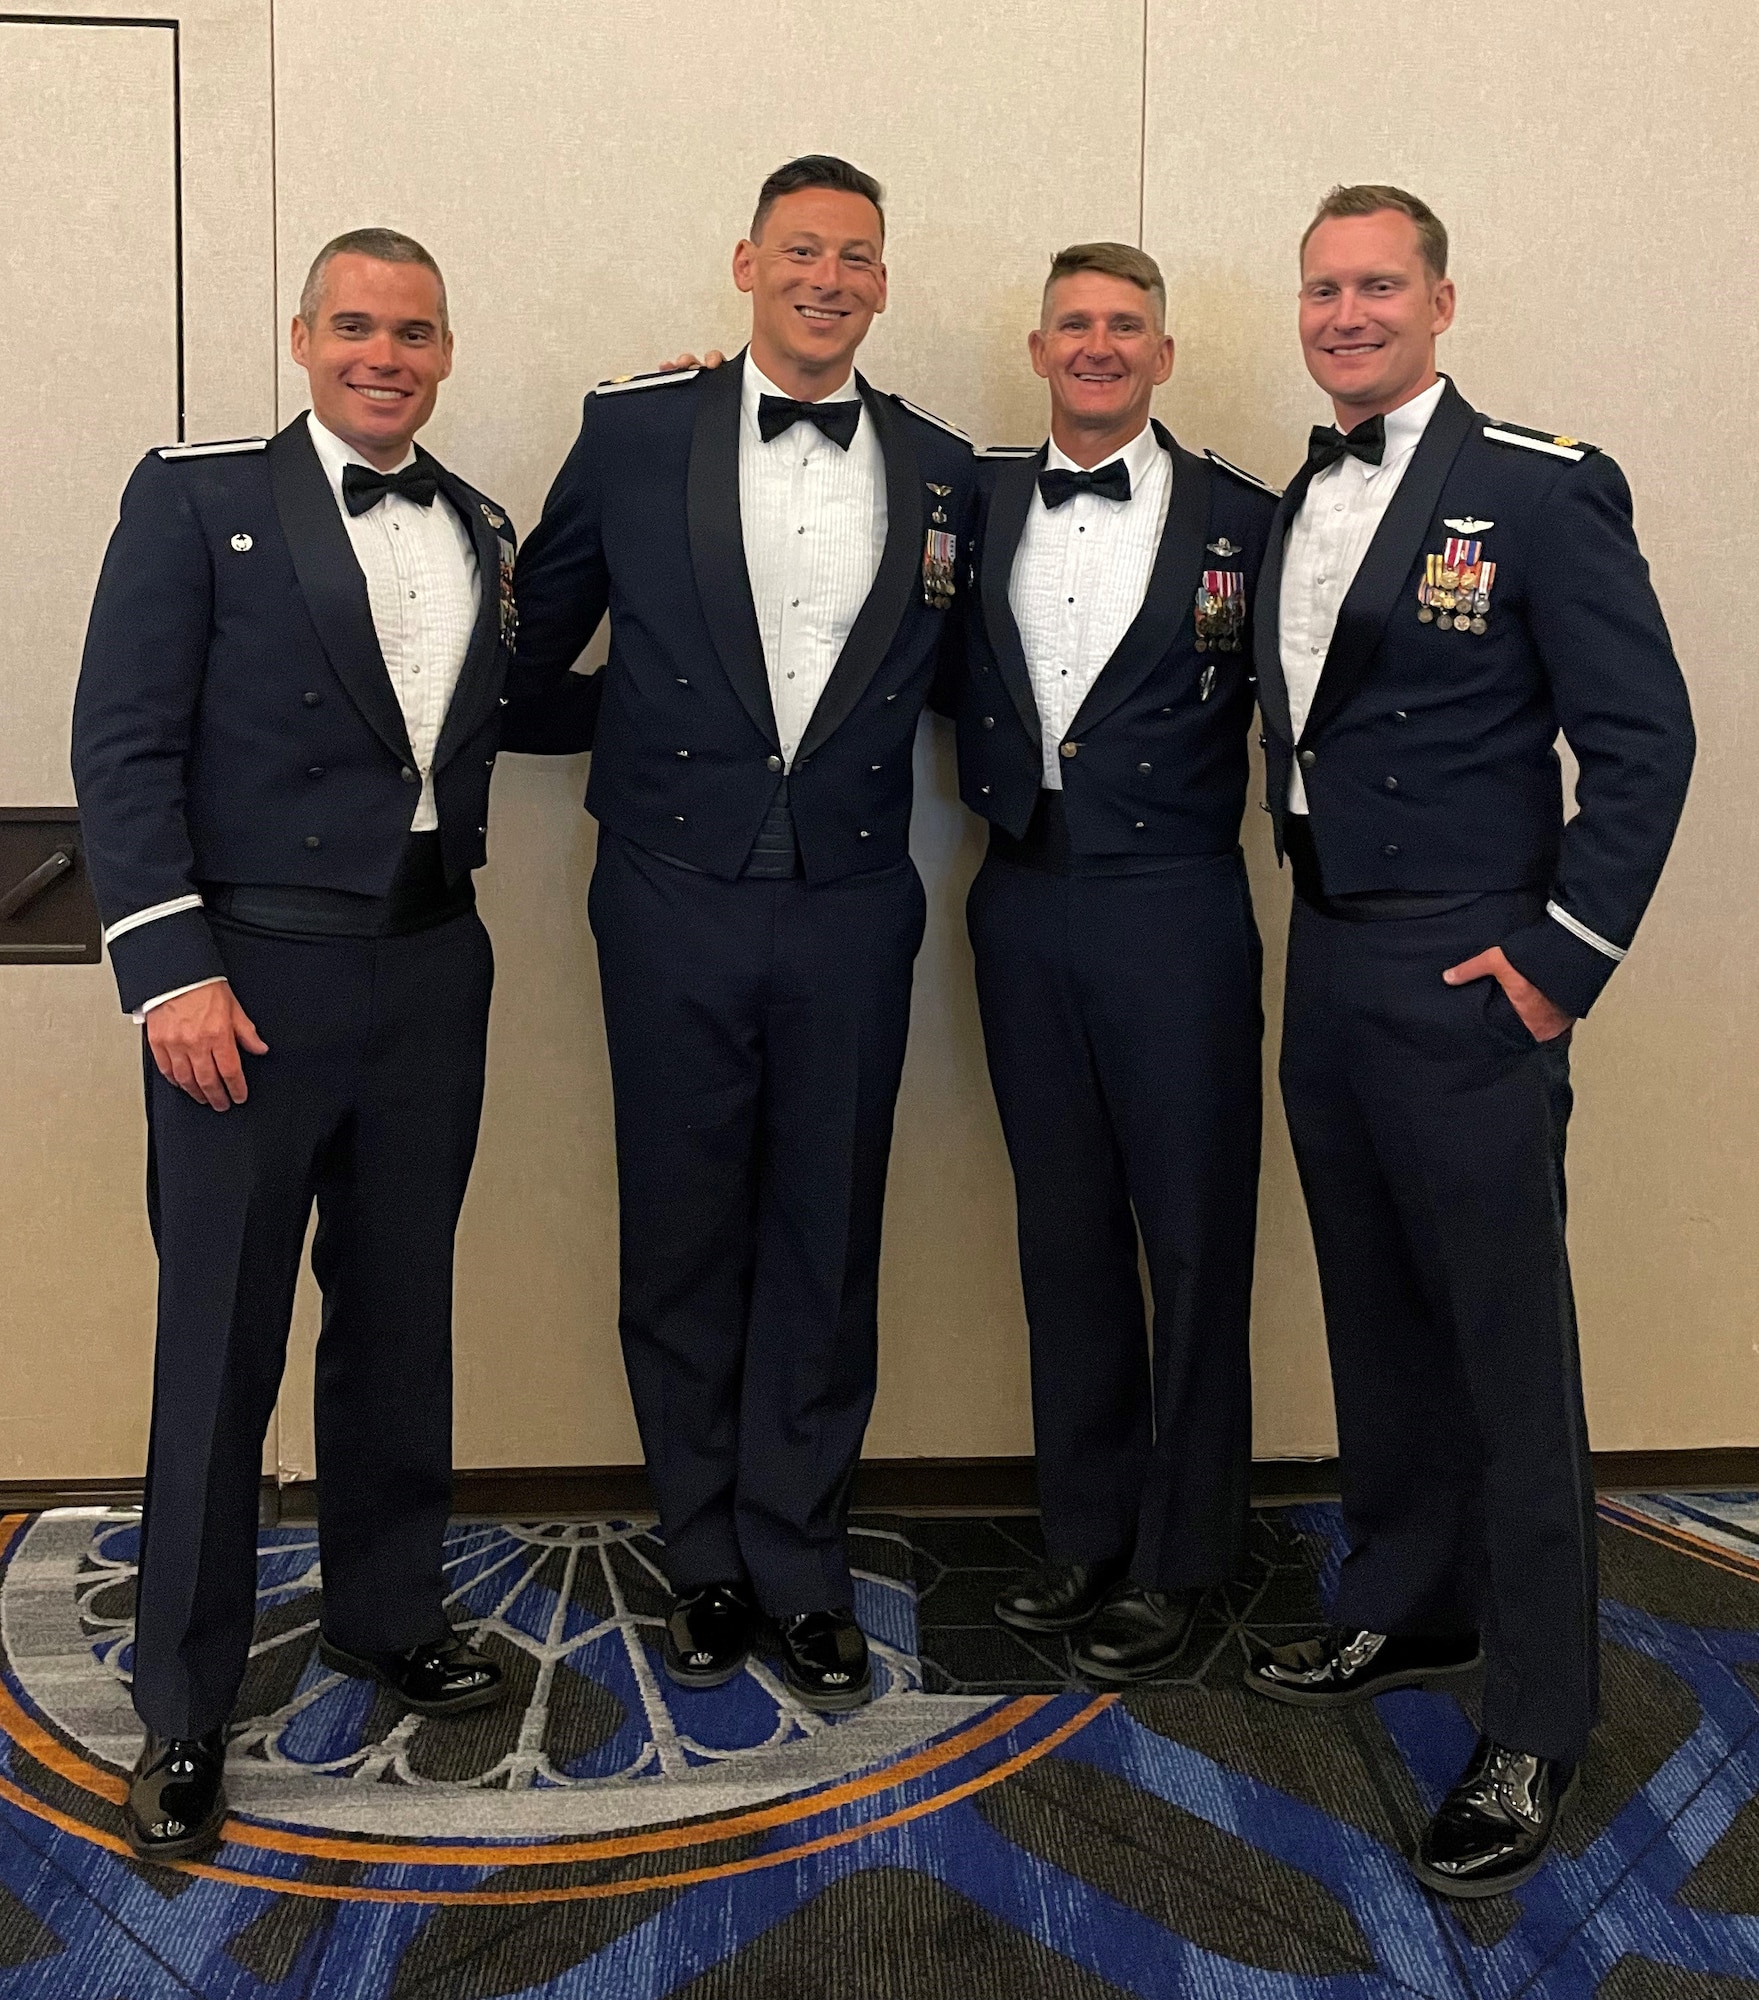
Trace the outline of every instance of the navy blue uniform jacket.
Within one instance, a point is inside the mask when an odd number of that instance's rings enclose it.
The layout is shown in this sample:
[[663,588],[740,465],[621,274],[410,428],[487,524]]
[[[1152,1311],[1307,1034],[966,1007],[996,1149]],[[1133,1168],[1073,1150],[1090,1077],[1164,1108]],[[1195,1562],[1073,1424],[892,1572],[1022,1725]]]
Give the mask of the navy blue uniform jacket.
[[[1243,475],[1187,452],[1156,422],[1155,435],[1175,460],[1168,514],[1142,606],[1082,703],[1060,746],[1064,809],[1072,851],[1079,855],[1191,855],[1229,852],[1237,845],[1248,782],[1247,735],[1254,702],[1251,609],[1276,503],[1275,495]],[[964,611],[964,668],[952,699],[937,691],[937,703],[956,713],[961,797],[971,809],[1018,838],[1024,835],[1042,784],[1042,726],[1009,596],[1012,568],[1047,453],[1043,447],[1027,457],[981,458],[976,585]],[[1243,576],[1249,620],[1238,651],[1197,650],[1194,607],[1205,570],[1233,571]]]
[[[201,883],[313,886],[379,897],[391,887],[421,792],[403,716],[377,642],[364,578],[302,414],[273,439],[216,447],[167,447],[145,456],[129,480],[95,594],[74,708],[72,764],[93,883],[108,942],[124,1008],[225,972],[199,900]],[[446,874],[452,881],[484,862],[488,796],[508,665],[501,579],[515,542],[504,512],[417,448],[472,534],[481,582],[481,608],[438,744],[433,773]],[[181,901],[186,907],[141,923],[128,920]]]
[[[1658,879],[1682,809],[1695,749],[1687,691],[1633,530],[1630,491],[1616,463],[1596,448],[1503,425],[1474,411],[1449,382],[1344,601],[1309,715],[1296,742],[1280,657],[1277,611],[1285,535],[1310,483],[1303,474],[1285,493],[1261,579],[1256,654],[1267,745],[1268,802],[1281,844],[1292,758],[1299,755],[1325,893],[1539,890],[1549,899],[1546,915],[1500,942],[1511,963],[1561,1009],[1584,1015],[1630,944]],[[1441,553],[1466,520],[1495,572],[1484,634],[1421,622],[1418,594],[1427,555]],[[1565,827],[1558,732],[1578,759],[1577,812]]]
[[[724,879],[737,878],[784,779],[779,741],[743,547],[737,480],[743,356],[721,368],[606,387],[585,397],[581,429],[520,555],[516,578],[520,632],[506,747],[552,750],[571,718],[575,747],[595,749],[585,804],[603,826],[634,843]],[[951,615],[924,600],[924,538],[930,530],[957,535],[961,586],[974,478],[971,448],[961,436],[857,378],[865,420],[874,424],[884,456],[889,527],[877,576],[814,711],[788,779],[790,808],[807,879],[819,883],[893,864],[908,854],[914,735]],[[607,665],[589,678],[569,671],[608,610],[612,627]]]

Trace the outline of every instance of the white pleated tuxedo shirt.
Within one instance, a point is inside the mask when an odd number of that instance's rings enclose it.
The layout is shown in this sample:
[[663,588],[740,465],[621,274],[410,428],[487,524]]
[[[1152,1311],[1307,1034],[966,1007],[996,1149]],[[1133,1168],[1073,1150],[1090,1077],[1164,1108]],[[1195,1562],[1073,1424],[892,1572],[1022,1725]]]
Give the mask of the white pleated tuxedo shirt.
[[[1385,416],[1385,451],[1378,467],[1347,454],[1313,479],[1287,535],[1279,601],[1280,656],[1288,695],[1293,738],[1298,741],[1310,710],[1343,600],[1407,470],[1446,385],[1439,379],[1431,388]],[[1304,815],[1309,811],[1299,761],[1291,769],[1288,809]]]
[[[383,660],[402,710],[422,787],[410,830],[417,833],[439,828],[432,767],[441,729],[464,662],[480,606],[481,584],[471,533],[442,494],[427,508],[390,493],[361,515],[350,515],[341,495],[344,466],[369,463],[311,415],[307,414],[309,431],[367,585],[369,605]],[[415,461],[413,445],[396,468],[397,472]]]
[[[1091,687],[1140,610],[1157,555],[1170,504],[1173,462],[1149,426],[1104,464],[1122,459],[1130,474],[1131,493],[1127,502],[1081,493],[1052,510],[1038,493],[1030,506],[1010,575],[1010,602],[1017,623],[1041,721],[1043,786],[1062,789],[1059,747]],[[1082,470],[1052,442],[1048,445],[1047,469]]]
[[[889,526],[883,453],[865,408],[847,452],[809,423],[799,422],[766,443],[758,429],[759,398],[785,394],[747,356],[744,363],[739,449],[739,496],[743,545],[783,757],[790,769],[811,717],[877,573]],[[823,401],[859,400],[854,376]]]

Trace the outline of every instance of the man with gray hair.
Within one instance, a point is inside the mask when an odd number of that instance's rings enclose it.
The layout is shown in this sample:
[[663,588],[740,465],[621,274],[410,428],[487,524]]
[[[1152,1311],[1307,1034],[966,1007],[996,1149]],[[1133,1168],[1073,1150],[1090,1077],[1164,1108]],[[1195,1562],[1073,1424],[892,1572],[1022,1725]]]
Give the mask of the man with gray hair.
[[503,510],[413,445],[453,361],[443,282],[432,257],[408,236],[373,228],[336,238],[313,263],[290,334],[313,404],[274,438],[166,446],[147,454],[130,481],[96,592],[75,708],[73,764],[93,879],[123,1007],[144,1030],[149,1210],[161,1264],[154,1402],[141,1551],[132,1695],[148,1732],[125,1814],[135,1851],[154,1860],[189,1859],[216,1843],[224,1817],[224,1730],[245,1670],[255,1617],[257,1491],[263,1441],[280,1383],[296,1276],[314,1201],[313,1268],[325,1296],[315,1380],[323,1605],[317,1652],[331,1671],[376,1680],[419,1714],[447,1716],[496,1699],[501,1673],[450,1629],[440,1551],[450,1503],[452,1254],[480,1116],[492,958],[473,903],[512,644],[513,531]]

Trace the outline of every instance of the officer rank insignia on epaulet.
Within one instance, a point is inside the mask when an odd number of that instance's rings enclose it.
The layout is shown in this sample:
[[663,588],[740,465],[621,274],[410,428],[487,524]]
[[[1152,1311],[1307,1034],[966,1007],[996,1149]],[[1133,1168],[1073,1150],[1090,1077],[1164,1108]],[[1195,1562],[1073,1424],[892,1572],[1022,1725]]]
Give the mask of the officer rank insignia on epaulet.
[[196,443],[182,443],[156,448],[156,455],[164,461],[188,460],[224,455],[252,453],[266,449],[267,439],[259,437]]
[[1548,433],[1521,426],[1497,422],[1483,426],[1483,435],[1491,441],[1535,451],[1573,461],[1579,461],[1599,451],[1600,447],[1573,437]]
[[689,381],[704,371],[699,367],[629,375],[600,382],[591,393],[601,396],[654,387],[663,384]]
[[945,420],[913,403],[901,395],[892,392],[894,401],[911,414],[939,428],[967,444],[971,442],[967,433]]
[[1267,494],[1274,499],[1281,499],[1280,491],[1251,473],[1227,460],[1212,449],[1206,449],[1205,456],[1213,465],[1259,491]]
[[976,448],[975,456],[981,459],[1028,459],[1036,456],[1041,447],[1032,446],[991,445]]

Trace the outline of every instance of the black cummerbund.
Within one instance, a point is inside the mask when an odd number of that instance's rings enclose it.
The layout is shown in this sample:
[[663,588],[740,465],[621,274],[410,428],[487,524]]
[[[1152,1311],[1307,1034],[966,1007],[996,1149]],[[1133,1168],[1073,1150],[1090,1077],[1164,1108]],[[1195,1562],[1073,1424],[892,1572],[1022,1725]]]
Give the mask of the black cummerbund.
[[803,869],[789,803],[788,781],[784,777],[774,800],[759,829],[742,872],[742,877],[756,879],[791,879],[802,875]]
[[468,871],[450,887],[446,880],[439,832],[410,833],[397,874],[384,897],[310,886],[208,883],[201,886],[205,907],[216,916],[251,929],[296,936],[370,938],[406,935],[432,928],[474,908],[474,880]]

